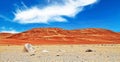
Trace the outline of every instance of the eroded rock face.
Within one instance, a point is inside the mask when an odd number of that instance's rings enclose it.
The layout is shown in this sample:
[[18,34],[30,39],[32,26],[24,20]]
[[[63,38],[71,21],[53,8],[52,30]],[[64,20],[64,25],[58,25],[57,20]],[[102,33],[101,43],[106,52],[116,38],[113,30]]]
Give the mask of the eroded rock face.
[[74,30],[67,30],[56,28],[34,28],[34,29],[20,33],[12,35],[13,36],[6,37],[6,39],[10,39],[11,41],[11,39],[22,40],[22,42],[17,42],[22,44],[24,43],[28,43],[25,41],[29,41],[29,43],[34,44],[94,44],[98,43],[96,44],[103,43],[120,43],[120,34],[109,30],[97,28],[80,29]]

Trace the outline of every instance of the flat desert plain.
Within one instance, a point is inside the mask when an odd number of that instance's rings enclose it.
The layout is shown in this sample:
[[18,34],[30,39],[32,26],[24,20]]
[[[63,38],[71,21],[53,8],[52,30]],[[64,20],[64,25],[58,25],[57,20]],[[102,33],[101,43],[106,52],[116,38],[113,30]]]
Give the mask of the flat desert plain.
[[120,44],[81,44],[77,45],[33,45],[33,47],[34,47],[36,51],[33,53],[29,53],[25,51],[24,45],[1,45],[0,48],[0,62],[120,62]]

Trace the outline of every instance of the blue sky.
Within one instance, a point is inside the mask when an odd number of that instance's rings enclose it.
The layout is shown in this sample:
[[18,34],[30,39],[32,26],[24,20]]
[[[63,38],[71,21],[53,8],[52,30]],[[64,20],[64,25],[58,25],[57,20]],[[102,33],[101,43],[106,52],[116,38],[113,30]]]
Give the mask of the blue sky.
[[66,29],[70,29],[68,30],[74,29],[91,28],[101,28],[108,29],[113,31],[120,32],[120,0],[10,0],[4,1],[6,0],[0,0],[0,32],[9,32],[13,33],[22,32],[33,28],[54,27]]

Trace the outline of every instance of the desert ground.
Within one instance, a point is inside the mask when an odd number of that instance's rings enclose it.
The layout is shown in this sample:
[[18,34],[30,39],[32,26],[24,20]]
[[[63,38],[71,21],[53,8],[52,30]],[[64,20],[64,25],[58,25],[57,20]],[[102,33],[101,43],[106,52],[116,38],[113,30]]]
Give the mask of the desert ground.
[[120,44],[83,44],[85,45],[82,44],[78,45],[33,45],[34,49],[35,47],[35,52],[33,53],[29,53],[25,51],[24,45],[1,45],[0,48],[0,62],[120,62]]

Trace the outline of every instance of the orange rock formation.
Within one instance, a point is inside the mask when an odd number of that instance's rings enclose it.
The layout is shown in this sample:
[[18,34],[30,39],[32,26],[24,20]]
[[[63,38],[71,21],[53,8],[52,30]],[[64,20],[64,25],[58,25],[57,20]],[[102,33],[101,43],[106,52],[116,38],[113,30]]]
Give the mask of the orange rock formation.
[[120,44],[120,35],[119,33],[104,29],[96,28],[81,29],[75,30],[66,30],[58,28],[34,28],[34,29],[24,32],[16,34],[5,34],[1,33],[0,36],[0,44],[23,44],[27,43],[36,44]]

